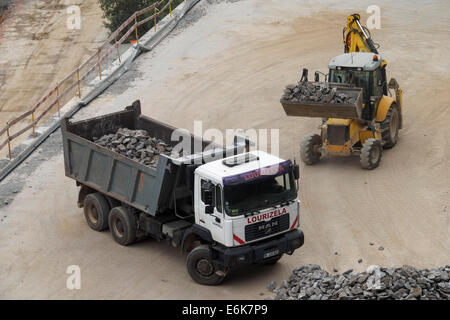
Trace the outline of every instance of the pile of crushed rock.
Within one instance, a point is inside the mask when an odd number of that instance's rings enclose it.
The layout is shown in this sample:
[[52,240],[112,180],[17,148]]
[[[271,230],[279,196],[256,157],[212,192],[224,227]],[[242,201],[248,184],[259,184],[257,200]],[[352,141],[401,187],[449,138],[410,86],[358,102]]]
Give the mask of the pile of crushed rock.
[[330,274],[318,265],[305,265],[294,269],[288,281],[284,280],[279,288],[273,280],[267,288],[275,294],[275,300],[326,300],[330,299],[349,300],[381,300],[385,299],[406,300],[450,300],[450,266],[420,270],[406,265],[399,268],[370,266],[366,272],[354,273],[352,269],[340,274]]
[[337,93],[337,87],[330,88],[328,83],[299,82],[298,84],[294,85],[289,85],[285,88],[284,93],[281,100],[284,100],[294,102],[312,102],[338,104],[355,104],[356,98],[348,95],[342,92]]
[[92,139],[96,144],[100,145],[140,163],[153,168],[156,168],[159,155],[164,154],[173,157],[172,151],[172,147],[168,145],[163,141],[159,139],[150,136],[146,130],[132,130],[125,128],[119,128],[115,134],[111,134],[105,135],[99,138],[95,137]]

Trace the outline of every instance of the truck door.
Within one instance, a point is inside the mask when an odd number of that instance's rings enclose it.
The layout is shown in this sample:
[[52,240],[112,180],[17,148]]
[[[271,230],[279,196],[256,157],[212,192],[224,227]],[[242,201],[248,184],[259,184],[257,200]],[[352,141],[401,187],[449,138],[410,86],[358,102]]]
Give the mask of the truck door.
[[216,184],[209,180],[201,178],[199,178],[198,181],[199,190],[202,190],[197,195],[198,199],[197,214],[198,218],[198,222],[196,221],[199,225],[208,229],[211,233],[213,239],[218,242],[224,244],[224,224],[223,203],[222,196],[223,198],[222,187],[220,184]]

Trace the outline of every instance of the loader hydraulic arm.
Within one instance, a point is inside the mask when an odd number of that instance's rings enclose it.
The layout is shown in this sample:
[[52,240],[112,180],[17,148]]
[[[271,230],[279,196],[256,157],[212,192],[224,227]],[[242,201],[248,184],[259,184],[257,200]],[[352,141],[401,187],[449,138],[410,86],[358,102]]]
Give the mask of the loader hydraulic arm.
[[[344,29],[343,32],[344,52],[346,53],[359,52],[371,52],[375,54],[379,54],[378,50],[376,45],[371,38],[370,31],[365,27],[361,25],[360,20],[360,14],[354,14],[347,17],[347,25]],[[386,95],[388,94],[387,80],[386,73],[386,68],[387,62],[383,59],[381,63],[381,74],[383,90],[383,94]]]
[[360,14],[354,14],[347,17],[347,25],[343,31],[343,40],[345,47],[345,53],[356,52],[372,52],[378,55],[378,51],[375,44],[371,38],[369,30],[361,25],[360,20]]

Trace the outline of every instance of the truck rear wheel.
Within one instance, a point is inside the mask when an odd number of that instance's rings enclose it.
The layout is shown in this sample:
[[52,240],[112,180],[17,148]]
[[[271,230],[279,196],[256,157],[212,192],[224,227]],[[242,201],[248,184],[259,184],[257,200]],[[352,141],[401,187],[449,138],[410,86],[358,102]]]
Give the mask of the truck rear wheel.
[[307,134],[304,138],[300,145],[300,155],[303,162],[308,165],[312,165],[318,163],[322,154],[319,150],[322,144],[322,139],[320,135],[316,134]]
[[216,285],[220,284],[223,280],[225,276],[224,274],[216,274],[217,271],[212,261],[211,256],[211,252],[210,248],[206,245],[201,245],[196,247],[188,254],[187,259],[187,269],[189,274],[193,280],[200,284],[207,285]]
[[121,245],[126,246],[132,243],[136,240],[136,221],[134,215],[130,213],[126,208],[121,206],[113,208],[110,212],[109,217],[109,227],[112,234],[114,240]]
[[381,160],[382,154],[382,147],[381,142],[373,138],[370,138],[365,141],[361,150],[360,159],[361,167],[364,169],[370,170],[374,169],[378,167]]
[[108,216],[110,209],[109,205],[107,201],[103,195],[99,193],[89,193],[84,199],[84,205],[83,203],[85,217],[88,224],[93,230],[100,231],[106,230],[108,227]]

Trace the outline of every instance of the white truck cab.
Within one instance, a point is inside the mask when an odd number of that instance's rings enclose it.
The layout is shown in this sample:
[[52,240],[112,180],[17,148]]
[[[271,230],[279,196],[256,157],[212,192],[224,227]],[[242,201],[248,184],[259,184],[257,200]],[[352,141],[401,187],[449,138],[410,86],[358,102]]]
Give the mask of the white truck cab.
[[[297,231],[300,222],[299,213],[300,204],[297,193],[295,167],[290,160],[284,160],[262,151],[252,151],[246,153],[210,162],[200,166],[195,171],[194,183],[195,187],[194,205],[195,209],[195,224],[209,230],[213,241],[225,251],[238,247],[247,247],[284,234],[290,231]],[[240,260],[262,260],[273,257],[278,258],[284,253],[290,253],[303,244],[303,234],[295,233],[297,235],[293,240],[292,247],[284,250],[277,245],[270,245],[259,253],[259,257],[239,257]]]

